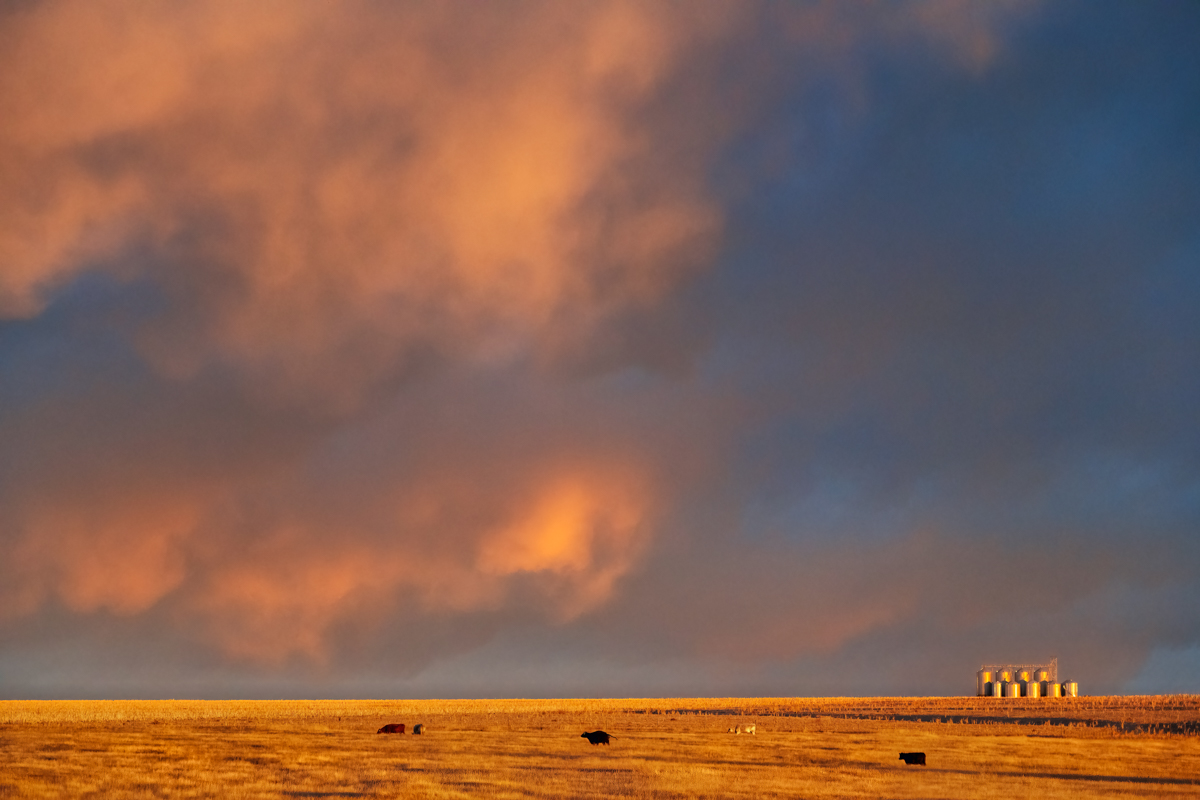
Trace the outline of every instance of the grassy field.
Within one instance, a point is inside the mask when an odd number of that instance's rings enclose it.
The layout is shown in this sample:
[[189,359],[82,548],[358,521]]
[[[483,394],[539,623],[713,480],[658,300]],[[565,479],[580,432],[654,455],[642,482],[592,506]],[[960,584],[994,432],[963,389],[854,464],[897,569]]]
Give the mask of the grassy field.
[[[632,797],[826,797],[969,798],[1200,797],[1200,697],[1194,696],[1018,700],[984,698],[722,699],[437,701],[0,701],[0,797]],[[425,723],[426,735],[375,735],[388,722]],[[589,745],[579,734],[599,728],[616,736],[610,747]],[[926,751],[928,766],[904,766],[899,751]],[[729,727],[755,723],[755,736],[728,734]]]

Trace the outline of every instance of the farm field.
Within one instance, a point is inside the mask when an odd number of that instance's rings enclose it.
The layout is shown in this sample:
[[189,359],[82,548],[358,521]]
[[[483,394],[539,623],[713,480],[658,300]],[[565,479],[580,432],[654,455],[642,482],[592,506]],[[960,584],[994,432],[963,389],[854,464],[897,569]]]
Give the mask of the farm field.
[[[939,797],[972,798],[1195,797],[1200,795],[1200,695],[1019,700],[985,698],[711,699],[340,701],[0,701],[0,797],[225,797],[229,798],[356,797],[618,797],[641,798],[744,797]],[[425,735],[376,735],[378,727],[392,722],[427,725]],[[614,735],[611,746],[591,746],[579,734],[600,728]],[[925,751],[928,766],[906,766],[897,756],[900,751]],[[727,729],[756,724],[757,735],[733,735]]]

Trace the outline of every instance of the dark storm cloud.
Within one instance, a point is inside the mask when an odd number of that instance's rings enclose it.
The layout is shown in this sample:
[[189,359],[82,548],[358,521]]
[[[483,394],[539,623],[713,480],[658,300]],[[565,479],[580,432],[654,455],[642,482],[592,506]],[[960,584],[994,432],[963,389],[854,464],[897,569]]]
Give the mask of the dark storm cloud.
[[[1118,688],[1157,642],[1178,647],[1197,635],[1187,599],[1195,594],[1200,477],[1194,409],[1200,401],[1200,327],[1194,319],[1200,165],[1194,143],[1198,89],[1182,30],[1195,31],[1195,19],[1156,21],[1137,13],[1099,18],[1052,6],[1013,36],[984,75],[964,75],[923,59],[889,59],[865,82],[866,111],[817,94],[780,113],[774,135],[800,142],[822,135],[821,124],[850,130],[830,147],[839,164],[789,172],[740,206],[730,227],[732,261],[719,290],[730,321],[720,368],[759,390],[763,422],[743,438],[735,474],[749,478],[740,501],[744,545],[779,565],[776,537],[794,543],[793,569],[730,571],[728,586],[757,585],[757,594],[782,598],[730,616],[759,620],[783,658],[819,648],[821,626],[834,630],[844,658],[870,653],[860,664],[903,661],[905,651],[926,651],[925,672],[902,666],[892,684],[910,690],[935,690],[934,669],[955,659],[968,662],[1057,653],[1085,666],[1103,687]],[[741,150],[778,146],[768,135]]]
[[7,695],[517,694],[966,692],[978,662],[1056,656],[1087,691],[1172,687],[1200,640],[1199,575],[1200,239],[1200,59],[1192,51],[1200,20],[1190,6],[930,2],[892,5],[595,5],[489,14],[448,5],[430,9],[215,6],[134,14],[123,3],[23,5],[3,12],[0,263],[0,668]]

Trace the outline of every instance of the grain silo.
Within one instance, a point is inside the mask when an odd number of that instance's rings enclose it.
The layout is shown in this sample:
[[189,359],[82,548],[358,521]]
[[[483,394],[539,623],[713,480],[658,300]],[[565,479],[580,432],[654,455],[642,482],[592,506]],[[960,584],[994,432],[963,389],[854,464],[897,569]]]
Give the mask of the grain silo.
[[1078,684],[1073,681],[1059,683],[1057,657],[1046,664],[984,664],[977,673],[977,696],[1010,697],[1053,697],[1078,696]]

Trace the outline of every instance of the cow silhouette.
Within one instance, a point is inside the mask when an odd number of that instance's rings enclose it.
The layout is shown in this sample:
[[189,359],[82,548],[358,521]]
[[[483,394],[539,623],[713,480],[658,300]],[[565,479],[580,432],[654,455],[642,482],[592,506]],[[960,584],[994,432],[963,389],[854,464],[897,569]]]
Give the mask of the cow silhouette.
[[901,752],[898,757],[908,765],[926,765],[926,756],[924,752],[915,752],[905,753]]
[[405,724],[394,724],[388,724],[380,728],[377,732],[377,734],[387,733],[389,734],[394,733],[401,734],[405,733]]
[[581,734],[581,738],[585,738],[593,745],[601,744],[608,745],[610,742],[611,735],[603,731],[586,732]]
[[413,726],[412,735],[420,735],[424,733],[425,727],[423,724],[417,724]]

